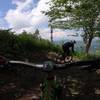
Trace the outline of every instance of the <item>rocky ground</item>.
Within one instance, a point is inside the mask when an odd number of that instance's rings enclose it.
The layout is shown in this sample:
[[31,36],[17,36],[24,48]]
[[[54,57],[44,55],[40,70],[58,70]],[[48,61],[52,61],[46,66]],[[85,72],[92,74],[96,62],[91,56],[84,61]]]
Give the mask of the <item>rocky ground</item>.
[[[41,96],[41,92],[39,86],[40,82],[41,83],[45,76],[45,73],[41,71],[32,69],[24,66],[25,67],[20,66],[16,65],[18,66],[11,66],[14,67],[9,69],[9,70],[5,68],[0,69],[0,100],[36,100],[32,98],[39,98],[37,97]],[[63,91],[67,91],[65,93],[67,99],[70,100],[76,100],[74,97],[76,98],[80,98],[80,96],[88,96],[86,97],[91,99],[90,100],[100,100],[99,95],[100,97],[100,71],[99,69],[94,71],[83,71],[78,68],[72,67],[74,68],[69,68],[65,70],[52,72],[60,79],[65,80],[65,84],[64,82],[66,89]],[[82,99],[76,99],[78,100],[87,100],[89,99],[83,98],[85,99],[81,98]],[[97,99],[93,99],[92,97],[97,97]],[[66,100],[65,98],[64,100]]]
[[[0,100],[40,100],[38,99],[41,95],[40,84],[43,80],[45,77],[46,73],[40,70],[35,70],[37,69],[30,68],[27,66],[14,65],[12,66],[5,66],[4,68],[0,68]],[[93,71],[87,70],[81,70],[80,67],[73,66],[73,67],[62,70],[58,70],[51,73],[55,75],[56,75],[58,79],[59,80],[64,82],[64,87],[65,87],[63,91],[64,91],[64,98],[60,100],[100,100],[100,69],[92,70]],[[45,59],[44,58],[40,58],[43,59],[45,62]]]

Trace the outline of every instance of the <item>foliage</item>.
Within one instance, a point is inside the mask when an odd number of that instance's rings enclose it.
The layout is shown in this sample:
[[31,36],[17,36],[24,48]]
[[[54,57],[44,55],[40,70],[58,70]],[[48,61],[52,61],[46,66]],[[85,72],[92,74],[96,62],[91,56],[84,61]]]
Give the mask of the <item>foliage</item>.
[[40,38],[39,34],[40,35],[38,28],[37,30],[36,28],[34,35],[33,34],[34,38],[38,39],[36,38]]
[[34,34],[30,33],[30,34],[26,32],[25,31],[18,35],[19,34],[15,34],[9,30],[0,30],[0,53],[3,53],[10,56],[10,57],[13,56],[15,58],[18,56],[25,58],[25,57],[27,58],[31,58],[35,51],[36,52],[43,52],[47,53],[48,51],[52,51],[59,52],[61,50],[59,46],[56,45],[51,43],[50,41],[43,39],[34,37]]
[[10,48],[13,48],[14,46],[15,38],[17,37],[13,34],[14,33],[10,31],[10,29],[6,30],[0,30],[0,49],[5,51],[6,52],[10,50]]
[[93,38],[96,34],[100,34],[100,26],[99,28],[100,24],[100,0],[87,0],[89,1],[85,0],[51,0],[51,2],[49,2],[50,6],[50,8],[46,13],[45,11],[45,15],[47,15],[48,16],[53,27],[57,28],[68,29],[82,29],[84,33],[83,38],[84,42],[86,45],[85,50],[87,54],[88,52]]
[[[60,98],[62,94],[62,91],[63,87],[61,83],[59,82],[57,81],[59,80],[53,80],[55,79],[50,80],[52,79],[49,80],[47,76],[46,78],[41,85],[42,94],[41,99],[42,100],[55,100]],[[51,77],[50,75],[49,77]]]
[[97,54],[89,54],[87,55],[83,52],[75,52],[74,57],[76,57],[80,59],[81,60],[90,60],[98,58],[100,58],[100,53],[99,55]]

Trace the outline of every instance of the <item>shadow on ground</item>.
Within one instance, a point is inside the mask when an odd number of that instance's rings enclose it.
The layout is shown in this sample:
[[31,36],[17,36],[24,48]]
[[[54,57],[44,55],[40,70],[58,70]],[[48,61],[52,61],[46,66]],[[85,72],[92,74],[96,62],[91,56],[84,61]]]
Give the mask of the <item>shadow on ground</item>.
[[[32,98],[37,97],[39,97],[41,94],[40,87],[39,89],[39,84],[41,83],[45,76],[45,73],[39,70],[33,69],[34,68],[30,68],[27,66],[23,66],[16,65],[7,67],[3,68],[0,68],[0,100],[35,100]],[[100,71],[99,69],[94,71],[86,71],[80,70],[80,68],[71,67],[71,68],[66,69],[58,71],[54,71],[53,74],[56,74],[58,79],[56,80],[60,80],[63,84],[64,86],[62,99],[60,100],[100,100]]]

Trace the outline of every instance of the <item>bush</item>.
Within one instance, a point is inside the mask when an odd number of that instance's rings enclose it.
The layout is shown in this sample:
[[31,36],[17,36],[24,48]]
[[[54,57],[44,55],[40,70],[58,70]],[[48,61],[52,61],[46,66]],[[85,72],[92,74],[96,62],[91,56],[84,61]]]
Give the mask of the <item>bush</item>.
[[82,52],[75,52],[74,56],[75,56],[82,60],[90,60],[98,58],[99,56],[91,54],[89,54],[87,55],[86,53]]
[[16,34],[15,34],[9,30],[1,30],[0,33],[0,46],[1,44],[0,48],[0,52],[2,52],[6,55],[9,55],[9,57],[18,57],[18,58],[22,56],[28,58],[26,57],[31,58],[32,54],[35,52],[42,52],[44,51],[45,53],[49,51],[60,52],[61,52],[61,50],[60,46],[54,44],[47,40],[39,38],[34,38],[34,34],[29,33],[31,34],[26,33],[28,32],[23,32],[23,33],[18,35]]

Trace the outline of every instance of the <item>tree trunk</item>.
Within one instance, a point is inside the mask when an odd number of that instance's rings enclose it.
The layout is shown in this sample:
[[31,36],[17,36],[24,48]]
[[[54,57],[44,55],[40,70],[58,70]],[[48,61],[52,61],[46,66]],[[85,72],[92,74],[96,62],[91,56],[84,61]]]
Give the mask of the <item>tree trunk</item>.
[[90,37],[86,44],[85,51],[87,55],[89,52],[89,51],[91,44],[93,37]]
[[51,41],[53,44],[53,29],[51,25]]

